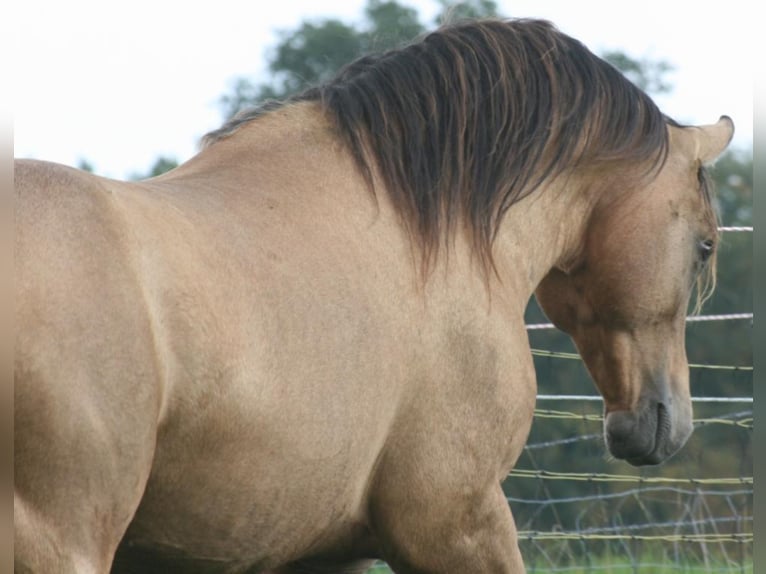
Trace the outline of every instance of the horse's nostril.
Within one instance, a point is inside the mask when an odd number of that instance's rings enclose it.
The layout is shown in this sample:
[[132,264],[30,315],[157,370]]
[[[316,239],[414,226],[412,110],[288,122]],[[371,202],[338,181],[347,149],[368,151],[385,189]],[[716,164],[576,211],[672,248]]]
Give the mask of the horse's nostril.
[[632,414],[627,412],[618,412],[610,414],[607,418],[607,431],[609,436],[613,442],[619,442],[629,440],[635,433],[636,421]]
[[654,432],[648,434],[643,431],[644,427],[636,413],[631,411],[615,411],[607,415],[605,433],[607,446],[612,455],[619,459],[631,459],[644,456],[653,449]]

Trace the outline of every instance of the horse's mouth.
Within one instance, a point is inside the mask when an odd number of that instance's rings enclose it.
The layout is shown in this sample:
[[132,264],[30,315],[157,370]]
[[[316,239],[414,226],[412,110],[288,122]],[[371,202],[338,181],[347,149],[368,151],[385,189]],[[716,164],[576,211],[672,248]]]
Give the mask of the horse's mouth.
[[656,424],[653,449],[646,456],[630,457],[624,459],[630,464],[634,466],[644,466],[657,465],[663,462],[667,457],[665,453],[671,430],[671,421],[667,407],[662,403],[657,403]]
[[608,449],[615,458],[623,460],[634,466],[658,465],[668,458],[676,449],[672,447],[672,422],[670,410],[664,402],[658,402],[643,413],[630,411],[618,411],[609,413],[605,430]]

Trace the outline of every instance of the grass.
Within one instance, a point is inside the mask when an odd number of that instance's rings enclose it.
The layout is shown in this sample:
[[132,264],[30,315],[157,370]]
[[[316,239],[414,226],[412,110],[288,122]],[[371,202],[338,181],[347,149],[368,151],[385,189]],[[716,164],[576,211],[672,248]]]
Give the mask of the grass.
[[[590,566],[535,567],[534,565],[527,565],[527,574],[717,574],[754,574],[752,561],[741,565],[733,564],[686,565],[670,563],[666,564],[642,562],[637,565],[626,563],[609,563],[605,560],[591,560]],[[385,564],[379,563],[368,571],[368,574],[391,574],[392,572]]]

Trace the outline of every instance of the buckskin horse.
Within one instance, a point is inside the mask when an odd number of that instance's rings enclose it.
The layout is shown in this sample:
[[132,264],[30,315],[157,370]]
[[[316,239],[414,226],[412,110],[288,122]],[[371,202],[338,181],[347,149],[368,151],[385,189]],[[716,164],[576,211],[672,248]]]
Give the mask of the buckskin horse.
[[686,309],[712,278],[717,229],[706,166],[724,150],[734,130],[728,117],[704,127],[682,126],[660,112],[648,96],[578,42],[542,20],[486,20],[445,26],[406,47],[356,60],[323,85],[236,117],[205,138],[199,154],[163,176],[129,184],[48,163],[19,160],[15,165],[16,203],[15,504],[15,564],[18,572],[272,572],[363,572],[379,557],[400,573],[524,572],[512,515],[500,486],[526,443],[535,405],[536,379],[522,315],[533,293],[550,319],[573,338],[605,403],[605,444],[613,456],[635,465],[659,464],[680,448],[693,430],[684,335]]

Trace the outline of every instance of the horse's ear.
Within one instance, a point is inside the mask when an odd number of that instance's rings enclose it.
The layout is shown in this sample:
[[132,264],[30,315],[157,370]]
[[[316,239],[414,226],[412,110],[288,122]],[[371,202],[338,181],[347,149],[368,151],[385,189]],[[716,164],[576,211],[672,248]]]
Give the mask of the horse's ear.
[[708,125],[692,128],[695,140],[695,159],[697,159],[703,164],[707,164],[713,162],[726,148],[732,139],[734,132],[734,125],[732,119],[727,116],[722,116],[717,123]]

